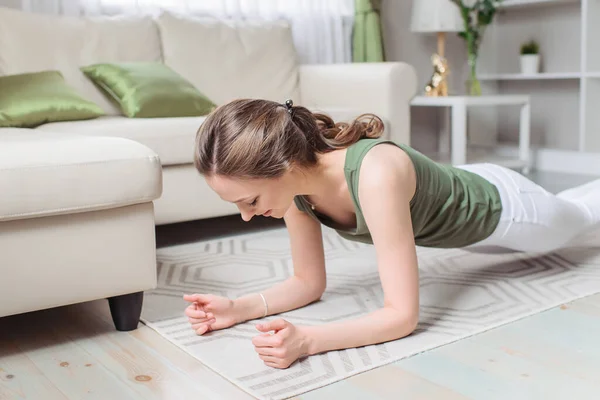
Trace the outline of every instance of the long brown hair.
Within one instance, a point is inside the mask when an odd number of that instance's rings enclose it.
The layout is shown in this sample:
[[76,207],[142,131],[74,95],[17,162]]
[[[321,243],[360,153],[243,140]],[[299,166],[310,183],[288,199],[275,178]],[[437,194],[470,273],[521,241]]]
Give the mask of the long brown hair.
[[223,105],[214,110],[201,125],[196,136],[194,163],[197,170],[204,175],[219,175],[238,178],[278,178],[291,166],[310,167],[317,163],[317,153],[324,153],[348,147],[362,138],[379,138],[385,129],[382,120],[373,114],[362,114],[349,124],[342,122],[335,123],[329,116],[319,113],[313,113],[305,107],[279,103],[267,100],[255,99],[238,99]]

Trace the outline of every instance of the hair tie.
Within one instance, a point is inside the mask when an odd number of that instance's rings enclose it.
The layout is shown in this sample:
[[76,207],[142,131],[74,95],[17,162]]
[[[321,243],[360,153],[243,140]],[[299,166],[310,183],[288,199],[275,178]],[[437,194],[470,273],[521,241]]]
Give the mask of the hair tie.
[[289,113],[292,114],[293,101],[291,99],[287,99],[289,100],[286,100],[285,105],[286,108]]

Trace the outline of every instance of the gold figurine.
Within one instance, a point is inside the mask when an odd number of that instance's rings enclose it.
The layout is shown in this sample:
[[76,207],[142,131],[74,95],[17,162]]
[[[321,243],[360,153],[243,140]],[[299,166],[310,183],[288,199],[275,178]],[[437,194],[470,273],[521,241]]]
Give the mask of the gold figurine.
[[449,73],[448,63],[446,59],[438,54],[433,54],[431,58],[432,64],[434,68],[434,72],[429,83],[425,86],[425,92],[426,96],[436,97],[441,96],[448,96],[448,92],[447,77]]

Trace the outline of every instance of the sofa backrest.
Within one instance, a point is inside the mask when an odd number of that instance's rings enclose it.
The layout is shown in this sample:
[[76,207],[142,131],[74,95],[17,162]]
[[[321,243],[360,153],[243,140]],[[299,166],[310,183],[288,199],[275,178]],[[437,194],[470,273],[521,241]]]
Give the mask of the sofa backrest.
[[97,18],[56,16],[28,13],[0,7],[0,76],[54,69],[61,71],[66,81],[76,89],[83,97],[98,104],[109,114],[119,114],[120,110],[90,82],[79,69],[80,66],[101,62],[150,61],[162,61],[159,31],[152,17],[139,16]]
[[284,103],[287,98],[298,100],[298,83],[299,67],[290,26],[283,21],[261,22],[254,21],[222,20],[203,18],[195,18],[164,12],[157,18],[161,39],[164,63],[193,83],[202,92],[217,104],[221,104],[235,98],[244,97],[263,98]]
[[99,105],[109,114],[121,114],[120,110],[79,70],[80,66],[103,62],[161,61],[186,78],[215,103],[220,104],[239,97],[265,98],[283,103],[288,97],[298,101],[298,62],[289,25],[282,22],[257,22],[192,18],[165,12],[158,16],[76,17],[35,14],[0,7],[0,76],[54,69],[61,71],[67,82],[78,90],[81,95]]

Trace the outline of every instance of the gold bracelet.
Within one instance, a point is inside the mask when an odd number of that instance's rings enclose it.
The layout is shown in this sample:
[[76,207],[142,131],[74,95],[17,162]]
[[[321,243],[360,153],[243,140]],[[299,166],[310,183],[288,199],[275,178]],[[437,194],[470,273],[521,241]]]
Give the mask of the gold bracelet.
[[263,317],[263,318],[267,316],[268,314],[268,305],[264,296],[262,293],[259,293],[263,301],[265,307],[265,311]]

